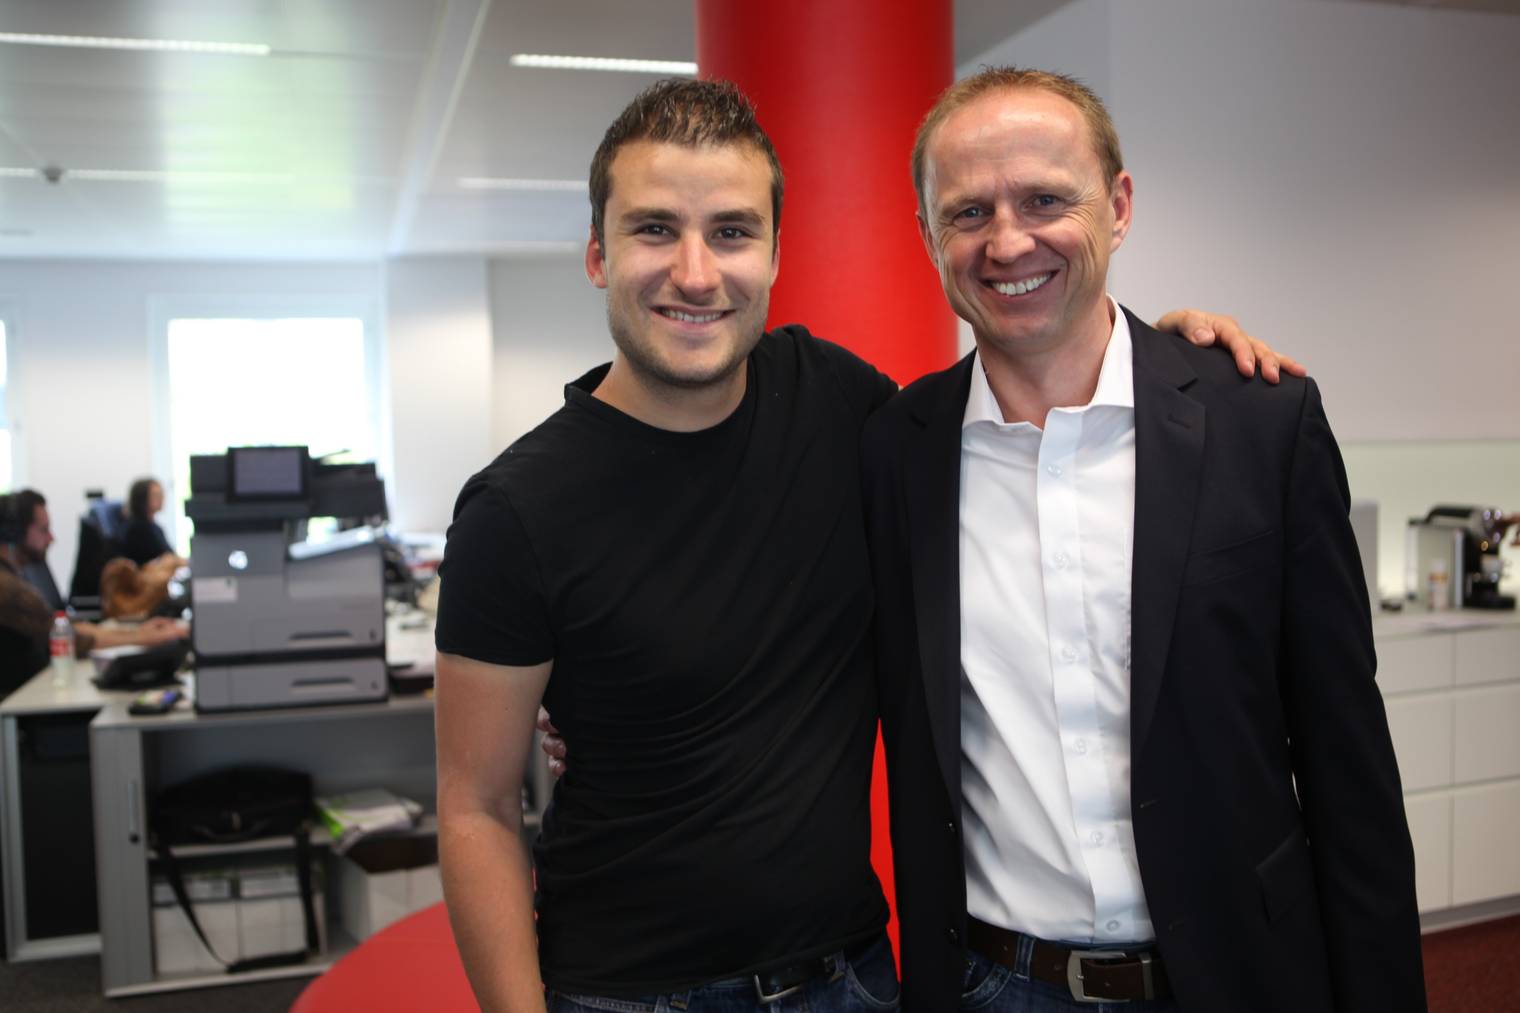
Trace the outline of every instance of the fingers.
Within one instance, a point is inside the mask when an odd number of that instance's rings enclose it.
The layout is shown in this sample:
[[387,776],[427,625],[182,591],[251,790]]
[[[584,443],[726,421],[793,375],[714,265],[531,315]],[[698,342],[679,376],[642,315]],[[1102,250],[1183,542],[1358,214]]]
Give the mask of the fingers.
[[563,739],[556,734],[549,733],[541,740],[540,747],[546,756],[546,765],[553,776],[558,777],[564,774],[567,768],[565,761],[567,750]]
[[540,706],[536,722],[536,727],[547,735],[552,735],[557,734],[558,730],[552,723],[549,713],[544,707]]

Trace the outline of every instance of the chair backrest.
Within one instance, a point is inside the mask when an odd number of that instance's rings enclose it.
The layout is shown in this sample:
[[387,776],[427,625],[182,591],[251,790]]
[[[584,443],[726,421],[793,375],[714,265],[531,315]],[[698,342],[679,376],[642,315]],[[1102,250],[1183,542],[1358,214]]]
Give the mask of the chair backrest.
[[70,590],[69,600],[77,608],[94,611],[99,609],[100,580],[102,569],[108,561],[123,555],[122,548],[117,536],[121,528],[115,527],[109,535],[101,525],[97,509],[103,504],[108,507],[114,505],[120,518],[120,505],[98,500],[92,502],[80,520],[76,559]]

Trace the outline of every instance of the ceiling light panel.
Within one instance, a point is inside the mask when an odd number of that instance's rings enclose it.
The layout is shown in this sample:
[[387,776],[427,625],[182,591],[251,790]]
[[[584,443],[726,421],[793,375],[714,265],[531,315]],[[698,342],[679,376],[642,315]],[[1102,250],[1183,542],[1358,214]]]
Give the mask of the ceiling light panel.
[[697,73],[697,63],[691,62],[540,54],[514,54],[510,59],[511,66],[529,68],[584,70],[618,72],[681,75],[691,76]]
[[178,52],[251,56],[268,56],[272,48],[266,44],[181,40],[10,33],[0,33],[0,43],[41,46],[142,51]]

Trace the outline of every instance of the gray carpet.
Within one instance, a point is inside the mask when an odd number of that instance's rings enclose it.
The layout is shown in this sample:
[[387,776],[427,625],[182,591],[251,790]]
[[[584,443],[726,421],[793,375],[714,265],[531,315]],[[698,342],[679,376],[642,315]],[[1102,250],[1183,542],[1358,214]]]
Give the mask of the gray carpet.
[[89,956],[64,959],[11,963],[0,960],[0,1008],[7,1013],[204,1013],[267,1013],[287,1010],[312,978],[305,977],[107,1000],[101,993],[99,958]]

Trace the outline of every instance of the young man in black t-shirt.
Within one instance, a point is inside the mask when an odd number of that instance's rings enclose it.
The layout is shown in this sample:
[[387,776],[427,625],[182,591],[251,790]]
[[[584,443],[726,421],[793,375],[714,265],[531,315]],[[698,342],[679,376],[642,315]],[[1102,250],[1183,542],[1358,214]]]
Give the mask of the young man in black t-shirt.
[[[884,933],[887,908],[869,861],[869,782],[877,711],[866,635],[873,611],[858,482],[858,439],[865,417],[895,391],[893,382],[857,357],[794,326],[761,334],[780,255],[781,168],[747,101],[729,84],[673,80],[642,93],[608,130],[591,168],[593,221],[585,268],[606,292],[615,359],[566,387],[566,405],[465,484],[448,538],[437,632],[438,804],[445,893],[465,968],[485,1009],[623,1009],[791,1009],[768,1002],[778,994],[818,1011],[896,1008],[897,981]],[[530,864],[520,837],[520,791],[539,700],[545,700],[574,756],[573,768],[558,784]]]

